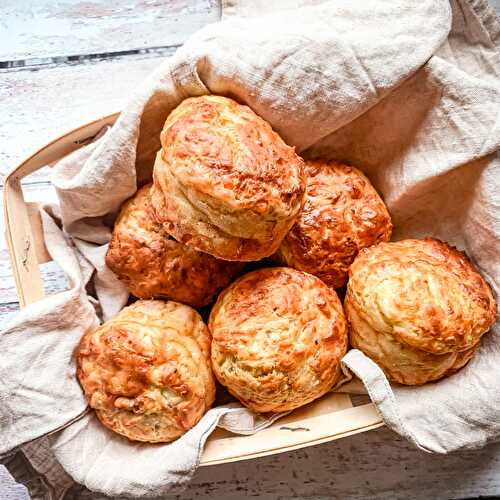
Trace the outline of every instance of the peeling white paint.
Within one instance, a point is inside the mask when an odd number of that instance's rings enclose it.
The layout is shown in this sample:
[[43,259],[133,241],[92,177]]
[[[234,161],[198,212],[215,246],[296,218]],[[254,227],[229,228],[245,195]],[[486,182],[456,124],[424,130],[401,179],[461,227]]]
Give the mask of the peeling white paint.
[[[462,498],[484,496],[500,497],[500,443],[488,446],[481,450],[460,452],[447,456],[429,455],[417,450],[387,429],[383,428],[314,447],[249,461],[201,468],[181,498],[230,500],[251,497],[258,499],[397,499]],[[36,57],[42,59],[56,55],[81,54],[181,43],[196,29],[217,19],[219,12],[218,0],[129,0],[113,2],[109,0],[0,0],[0,61]],[[0,71],[0,172],[2,176],[30,153],[64,132],[100,116],[119,110],[136,86],[162,59],[149,56],[128,56],[113,60],[47,68]],[[3,325],[17,310],[15,284],[10,269],[1,218],[0,241],[0,321]],[[27,179],[27,197],[32,200],[54,200],[54,190],[48,183],[48,169],[43,169]],[[52,262],[44,265],[43,273],[47,292],[53,293],[66,287],[64,275]],[[68,497],[81,499],[100,498],[78,488]],[[494,4],[500,12],[500,0],[495,0]]]

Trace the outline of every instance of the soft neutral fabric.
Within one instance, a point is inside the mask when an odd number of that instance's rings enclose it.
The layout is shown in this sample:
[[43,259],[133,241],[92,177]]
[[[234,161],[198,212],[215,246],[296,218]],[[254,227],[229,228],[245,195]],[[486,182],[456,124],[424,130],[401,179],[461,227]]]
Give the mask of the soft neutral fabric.
[[90,278],[93,270],[84,257],[72,250],[69,242],[46,211],[42,211],[42,217],[48,251],[68,275],[71,288],[63,293],[51,296],[22,310],[12,323],[0,335],[0,350],[2,357],[0,368],[0,417],[1,427],[0,454],[8,452],[18,446],[63,427],[86,412],[86,401],[81,390],[75,383],[75,371],[73,351],[84,331],[97,326],[99,322],[91,302],[86,298],[85,287]]
[[[93,489],[111,494],[158,495],[176,491],[193,475],[204,440],[220,419],[234,415],[229,428],[252,432],[269,423],[254,421],[249,411],[233,408],[212,409],[191,432],[171,445],[153,449],[138,444],[127,462],[121,439],[95,423],[80,393],[58,412],[50,411],[41,418],[43,425],[30,426],[33,416],[50,407],[60,395],[54,380],[65,380],[66,391],[78,391],[70,345],[87,326],[114,316],[127,300],[126,290],[103,264],[110,231],[101,218],[115,216],[121,203],[150,178],[155,154],[160,147],[159,134],[168,113],[186,97],[211,93],[228,95],[249,105],[305,156],[323,156],[353,163],[367,175],[386,201],[395,225],[394,238],[436,236],[457,245],[472,257],[497,293],[500,280],[500,185],[499,57],[500,29],[494,13],[483,0],[456,0],[450,5],[443,0],[406,0],[353,2],[337,0],[297,11],[292,10],[255,20],[230,20],[203,28],[147,80],[125,108],[116,125],[96,142],[61,161],[54,170],[54,181],[59,195],[62,224],[74,243],[73,247],[49,216],[43,216],[49,250],[72,277],[72,290],[27,308],[0,337],[0,351],[10,349],[9,371],[0,366],[2,404],[0,411],[3,452],[74,421],[64,429],[28,446],[33,457],[43,448],[35,467],[68,480],[46,464],[50,461],[49,442],[59,462],[71,477]],[[387,424],[425,450],[446,453],[460,448],[480,446],[500,436],[500,393],[497,389],[500,333],[497,325],[484,338],[477,355],[464,370],[443,381],[418,388],[390,387],[379,368],[358,351],[349,351],[343,362],[362,378]],[[92,268],[98,271],[92,277],[98,302],[86,298],[84,285]],[[57,313],[57,329],[49,326]],[[23,363],[29,344],[33,349]]]

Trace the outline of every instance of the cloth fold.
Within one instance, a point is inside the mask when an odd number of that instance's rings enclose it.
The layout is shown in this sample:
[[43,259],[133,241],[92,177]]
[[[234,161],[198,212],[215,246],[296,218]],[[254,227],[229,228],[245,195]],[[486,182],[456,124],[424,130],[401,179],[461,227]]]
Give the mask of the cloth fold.
[[[73,350],[84,331],[113,316],[127,300],[127,292],[104,264],[111,223],[123,201],[151,178],[154,156],[160,147],[159,134],[168,113],[186,97],[210,93],[226,95],[251,106],[305,157],[321,156],[349,162],[364,170],[386,201],[395,223],[395,238],[430,236],[441,238],[467,251],[498,294],[500,242],[500,132],[500,87],[499,24],[483,0],[453,0],[450,5],[446,0],[404,0],[352,2],[338,0],[249,20],[231,19],[203,28],[147,79],[121,113],[117,123],[95,142],[61,160],[54,168],[53,178],[60,204],[42,213],[48,251],[70,277],[70,290],[27,307],[0,336],[0,352],[8,354],[0,367],[0,452],[6,452],[35,439],[48,449],[71,477],[94,490],[113,495],[152,496],[177,492],[189,480],[198,464],[204,441],[216,425],[241,433],[255,432],[280,416],[264,419],[236,406],[214,408],[186,435],[168,446],[132,444],[98,424],[94,413],[87,413],[85,400],[75,376]],[[496,324],[469,365],[457,374],[436,383],[410,388],[391,386],[377,366],[358,351],[350,351],[343,360],[344,367],[359,375],[387,424],[423,450],[443,453],[466,447],[480,446],[500,437],[500,394],[496,389],[500,335]],[[35,441],[25,449],[34,456]],[[235,14],[237,2],[227,0]],[[95,298],[86,293],[93,287]]]
[[75,383],[73,351],[83,332],[99,324],[93,308],[85,292],[85,286],[91,277],[93,269],[82,255],[73,250],[69,241],[50,215],[44,209],[41,213],[48,252],[57,261],[68,276],[71,289],[37,302],[22,310],[10,325],[2,331],[0,338],[2,361],[0,368],[0,417],[1,427],[0,454],[4,454],[19,446],[39,437],[65,427],[85,413],[87,404],[81,390]]
[[143,443],[132,443],[126,439],[111,432],[100,423],[93,412],[88,414],[61,432],[51,436],[52,448],[57,459],[74,479],[92,490],[101,492],[111,496],[131,496],[152,497],[179,493],[190,479],[198,466],[205,441],[217,425],[232,432],[245,435],[252,434],[268,426],[285,414],[276,414],[269,418],[255,414],[235,403],[212,408],[196,426],[179,439],[167,445],[155,445]]

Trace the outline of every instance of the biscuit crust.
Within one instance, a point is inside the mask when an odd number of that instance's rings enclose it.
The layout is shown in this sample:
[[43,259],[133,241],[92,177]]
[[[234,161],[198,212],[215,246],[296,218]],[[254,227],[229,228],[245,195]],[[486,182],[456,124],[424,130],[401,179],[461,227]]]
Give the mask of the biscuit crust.
[[225,97],[213,96],[187,98],[168,116],[161,135],[162,149],[158,152],[154,168],[154,183],[152,201],[159,219],[169,234],[182,243],[225,260],[244,261],[259,260],[274,253],[293,224],[302,206],[305,189],[303,161],[272,129],[270,125],[247,107]]
[[84,335],[77,350],[77,375],[89,404],[106,427],[132,440],[151,442],[168,442],[176,439],[194,426],[213,403],[215,396],[215,384],[210,365],[210,335],[200,316],[195,310],[183,304],[153,300],[139,300],[121,311],[116,317]]
[[361,350],[380,365],[390,380],[409,385],[418,385],[441,378],[455,372],[468,362],[478,347],[482,335],[487,332],[496,319],[496,302],[488,285],[474,267],[465,254],[438,240],[428,238],[423,240],[410,239],[391,243],[384,243],[362,250],[350,268],[348,288],[344,305],[350,326],[350,341],[352,346]]
[[106,257],[106,264],[126,285],[133,295],[140,298],[159,298],[170,299],[196,307],[201,307],[211,302],[217,292],[226,286],[234,276],[243,269],[243,264],[224,261],[177,242],[163,230],[162,224],[158,223],[151,205],[149,184],[138,191],[135,196],[124,204],[117,219]]
[[247,274],[237,280],[221,293],[210,315],[209,326],[212,336],[212,366],[218,381],[246,406],[256,412],[285,411],[299,407],[323,395],[333,387],[340,377],[340,361],[347,349],[347,326],[342,306],[335,292],[315,276],[289,268],[279,267],[262,269]]
[[307,182],[305,204],[295,224],[283,241],[277,253],[278,260],[291,267],[308,272],[320,278],[328,285],[334,288],[339,288],[346,285],[349,267],[361,249],[390,239],[392,231],[391,217],[384,203],[366,176],[354,167],[327,160],[310,160],[305,163]]

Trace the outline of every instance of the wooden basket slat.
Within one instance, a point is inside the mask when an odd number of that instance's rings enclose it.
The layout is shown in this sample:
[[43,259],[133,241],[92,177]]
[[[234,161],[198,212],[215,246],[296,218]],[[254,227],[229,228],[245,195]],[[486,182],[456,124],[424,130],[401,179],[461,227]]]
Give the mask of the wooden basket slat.
[[[26,202],[27,207],[28,217],[31,228],[34,235],[42,234],[43,232],[42,222],[40,213],[40,209],[43,203],[37,202]],[[35,237],[34,240],[34,246],[36,258],[39,265],[52,261],[52,259],[46,247],[44,239]]]
[[4,188],[4,213],[6,232],[6,239],[21,307],[44,298],[44,290],[35,249],[36,245],[31,223],[29,218],[28,207],[24,200],[20,179],[15,175],[11,175],[6,180]]

